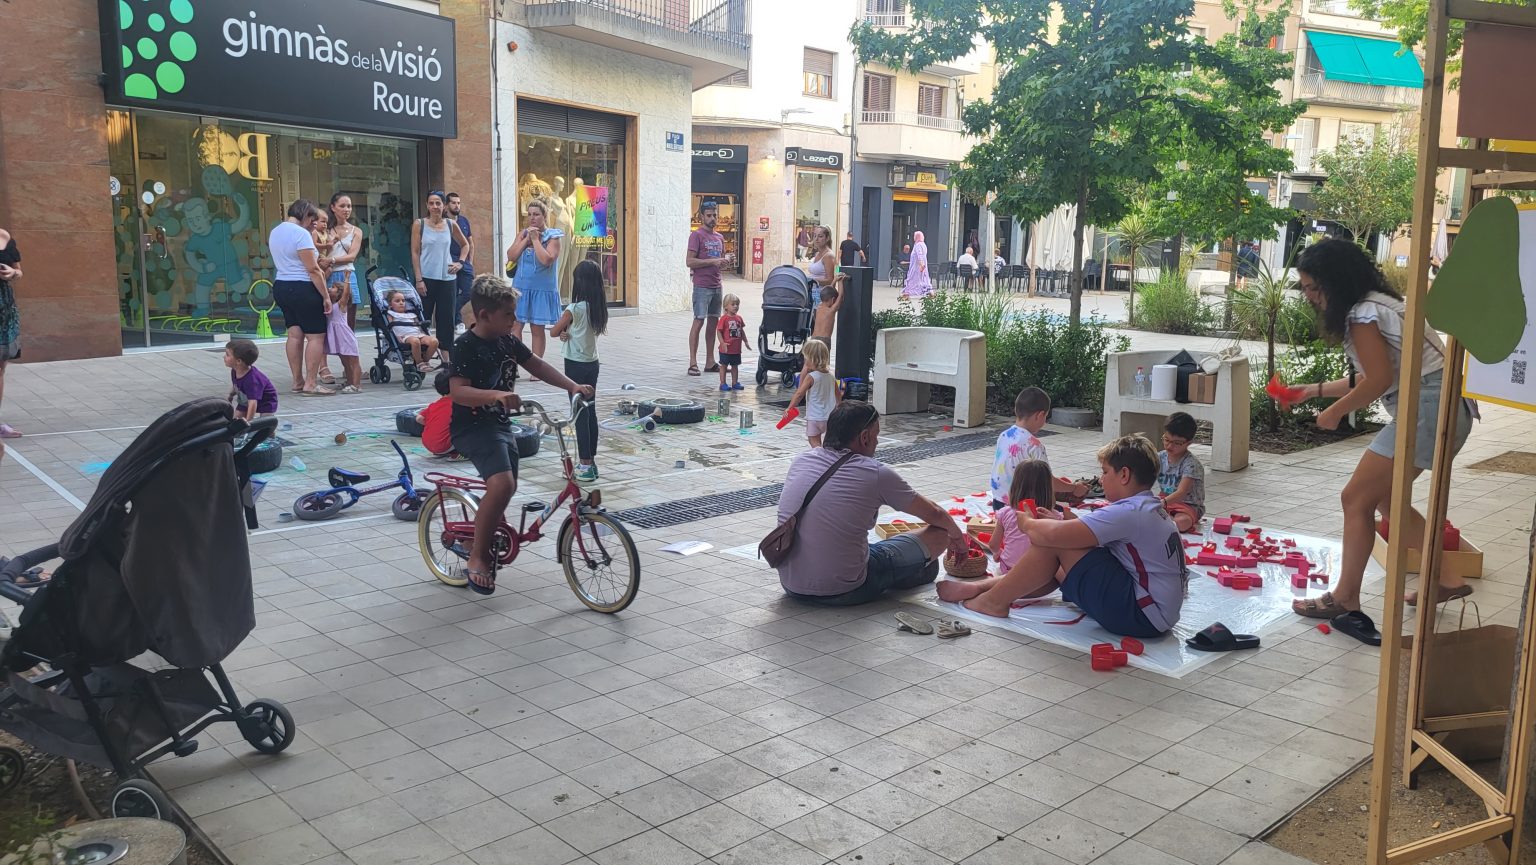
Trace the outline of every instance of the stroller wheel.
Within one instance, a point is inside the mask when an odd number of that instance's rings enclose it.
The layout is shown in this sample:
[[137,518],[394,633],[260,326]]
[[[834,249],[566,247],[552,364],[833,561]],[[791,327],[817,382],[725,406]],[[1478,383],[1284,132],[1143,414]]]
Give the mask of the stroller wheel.
[[759,361],[759,367],[756,372],[756,381],[759,386],[766,386],[767,382],[768,374],[767,370],[761,366],[761,361]]
[[21,752],[13,748],[7,747],[0,747],[0,794],[8,793],[21,783],[24,777],[26,768],[25,759]]
[[381,384],[381,378],[380,369],[377,365],[369,368],[369,379],[372,384]]
[[390,382],[392,377],[392,370],[386,366],[381,368],[380,377],[380,383],[386,384]]
[[279,702],[261,697],[245,707],[245,717],[237,722],[242,735],[251,746],[261,753],[276,754],[286,749],[294,740],[296,733],[296,725],[290,712]]
[[407,372],[404,376],[404,389],[407,391],[415,391],[421,388],[423,382],[424,376],[418,373]]
[[175,815],[170,800],[155,784],[143,779],[130,779],[119,784],[113,793],[110,805],[111,816],[116,818],[133,817],[172,821]]
[[795,385],[795,373],[788,371],[782,372],[782,385],[785,387],[789,387]]

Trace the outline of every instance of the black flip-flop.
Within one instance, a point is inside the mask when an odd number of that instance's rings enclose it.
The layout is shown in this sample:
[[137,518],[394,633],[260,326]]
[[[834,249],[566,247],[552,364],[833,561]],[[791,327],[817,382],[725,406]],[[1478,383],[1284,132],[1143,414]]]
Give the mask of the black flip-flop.
[[[487,572],[479,571],[474,569],[466,568],[467,579],[466,584],[471,590],[480,595],[487,596],[493,594],[496,588],[494,570]],[[476,575],[489,578],[490,582],[489,586],[483,586],[475,582],[473,577]]]
[[1234,634],[1223,624],[1218,621],[1185,641],[1187,646],[1198,651],[1211,652],[1223,652],[1257,648],[1261,645],[1259,637],[1252,635]]
[[1333,629],[1344,633],[1368,645],[1375,646],[1380,646],[1382,642],[1381,636],[1372,619],[1362,611],[1356,610],[1343,613],[1333,618],[1331,624]]
[[25,572],[15,580],[14,584],[20,588],[36,588],[51,582],[52,574],[44,575],[42,567],[35,567]]

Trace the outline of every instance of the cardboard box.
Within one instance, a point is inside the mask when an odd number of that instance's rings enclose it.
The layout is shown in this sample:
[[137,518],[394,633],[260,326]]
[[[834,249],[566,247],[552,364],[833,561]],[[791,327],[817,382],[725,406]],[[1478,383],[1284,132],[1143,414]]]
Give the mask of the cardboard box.
[[[1468,579],[1480,579],[1483,574],[1483,552],[1464,536],[1460,540],[1460,549],[1443,551],[1441,557],[1441,569],[1443,574]],[[1374,538],[1372,557],[1384,567],[1387,553],[1387,542],[1377,534]],[[1422,559],[1421,550],[1410,548],[1408,552],[1408,573],[1417,573]]]
[[1216,386],[1217,374],[1194,373],[1188,377],[1188,394],[1190,403],[1214,404],[1216,400]]

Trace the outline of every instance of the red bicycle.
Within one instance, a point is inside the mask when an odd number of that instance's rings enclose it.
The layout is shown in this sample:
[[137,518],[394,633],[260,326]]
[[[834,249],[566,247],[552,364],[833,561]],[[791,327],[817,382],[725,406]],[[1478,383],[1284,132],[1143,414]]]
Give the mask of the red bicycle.
[[[556,536],[556,560],[562,564],[567,583],[583,604],[598,612],[615,613],[625,609],[636,597],[641,579],[638,549],[625,527],[602,508],[600,489],[583,493],[574,476],[574,466],[563,433],[590,404],[579,397],[573,399],[570,419],[551,418],[539,402],[523,399],[521,415],[537,415],[555,432],[566,484],[552,504],[532,500],[524,504],[518,527],[511,526],[503,514],[496,527],[491,549],[493,568],[515,562],[524,544],[541,540],[545,523],[562,507],[568,512]],[[439,582],[461,588],[468,583],[467,563],[475,534],[475,517],[485,485],[483,480],[437,472],[425,474],[424,480],[437,488],[421,505],[418,532],[419,546],[426,565]]]

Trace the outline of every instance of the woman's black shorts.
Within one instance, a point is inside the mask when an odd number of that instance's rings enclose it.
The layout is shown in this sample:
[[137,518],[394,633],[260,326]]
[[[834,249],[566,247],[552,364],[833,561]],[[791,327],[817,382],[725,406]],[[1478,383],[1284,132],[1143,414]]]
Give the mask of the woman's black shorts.
[[278,280],[273,283],[273,296],[282,313],[285,328],[297,327],[305,334],[324,334],[328,330],[323,299],[310,281],[290,280]]

